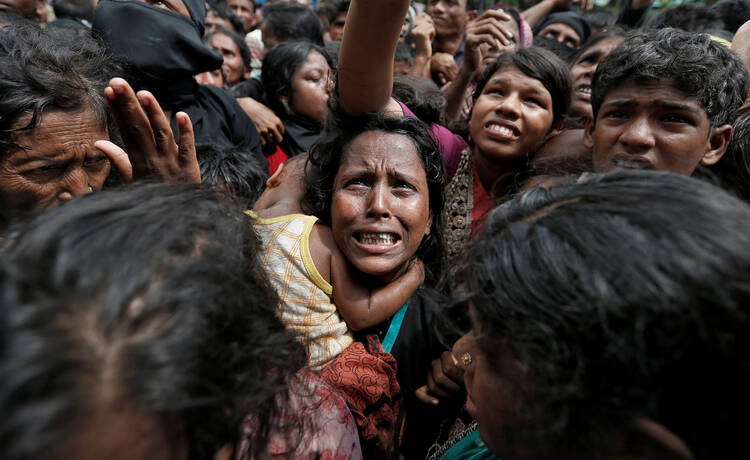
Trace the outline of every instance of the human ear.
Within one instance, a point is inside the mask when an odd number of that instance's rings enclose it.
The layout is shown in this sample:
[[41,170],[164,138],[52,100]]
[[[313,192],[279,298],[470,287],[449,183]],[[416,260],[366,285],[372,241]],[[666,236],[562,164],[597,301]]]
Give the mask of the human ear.
[[281,173],[284,167],[284,163],[281,163],[273,174],[266,182],[266,188],[274,188],[280,185],[281,181]]
[[43,23],[47,23],[47,17],[46,0],[37,0],[36,5],[35,13],[38,22]]
[[434,214],[431,210],[430,213],[427,223],[424,235],[426,236],[431,234],[431,226],[433,221],[434,215]]
[[727,124],[714,129],[710,133],[706,152],[701,160],[701,164],[705,166],[711,166],[716,164],[722,157],[725,153],[731,139],[732,131],[732,126]]
[[593,140],[593,136],[595,125],[593,118],[588,118],[587,121],[584,133],[584,146],[588,149],[592,149],[594,144]]

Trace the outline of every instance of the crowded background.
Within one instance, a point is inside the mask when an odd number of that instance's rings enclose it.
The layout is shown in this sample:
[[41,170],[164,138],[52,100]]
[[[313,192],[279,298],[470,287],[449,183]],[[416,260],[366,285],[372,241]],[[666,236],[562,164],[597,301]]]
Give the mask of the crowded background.
[[520,0],[503,3],[480,0],[0,0],[0,414],[0,456],[4,459],[165,460],[301,459],[596,460],[744,458],[750,383],[750,157],[750,0]]

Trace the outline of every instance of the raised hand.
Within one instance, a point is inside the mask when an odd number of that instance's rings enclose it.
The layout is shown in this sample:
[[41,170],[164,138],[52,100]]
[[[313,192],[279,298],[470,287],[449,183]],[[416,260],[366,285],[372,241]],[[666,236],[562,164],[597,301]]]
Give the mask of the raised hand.
[[122,78],[113,78],[105,90],[105,94],[111,111],[118,126],[126,149],[126,152],[110,141],[102,140],[96,142],[95,146],[108,156],[114,167],[118,169],[124,182],[142,179],[157,179],[169,182],[201,182],[200,170],[197,160],[193,127],[188,115],[181,111],[176,114],[179,133],[176,143],[167,118],[154,96],[149,91],[141,91],[136,95],[130,85]]

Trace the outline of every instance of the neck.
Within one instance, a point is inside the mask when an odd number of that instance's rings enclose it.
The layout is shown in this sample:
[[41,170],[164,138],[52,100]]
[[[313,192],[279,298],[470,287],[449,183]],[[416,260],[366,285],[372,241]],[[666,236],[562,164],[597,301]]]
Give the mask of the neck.
[[446,53],[451,55],[455,55],[458,51],[460,47],[463,40],[463,34],[459,34],[455,35],[448,35],[436,36],[433,42],[433,51]]
[[481,154],[475,146],[473,151],[475,170],[482,185],[491,197],[495,198],[503,196],[508,192],[513,180],[513,173],[518,172],[524,165],[527,159],[515,159],[503,161],[499,161],[494,159],[491,161]]

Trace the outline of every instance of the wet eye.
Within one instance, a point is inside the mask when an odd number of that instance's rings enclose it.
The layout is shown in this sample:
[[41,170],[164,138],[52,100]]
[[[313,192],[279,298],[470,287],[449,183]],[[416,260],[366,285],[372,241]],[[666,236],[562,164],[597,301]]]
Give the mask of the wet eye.
[[690,120],[683,116],[674,114],[664,116],[663,120],[664,122],[669,123],[690,124]]
[[626,116],[625,112],[617,110],[616,110],[605,113],[604,116],[606,118],[611,118],[616,119],[625,118]]
[[86,159],[85,164],[86,166],[90,166],[99,167],[104,165],[107,161],[107,157],[103,155],[95,157]]
[[362,178],[353,178],[355,179],[351,179],[345,183],[345,188],[352,188],[363,187],[367,185],[367,182]]

